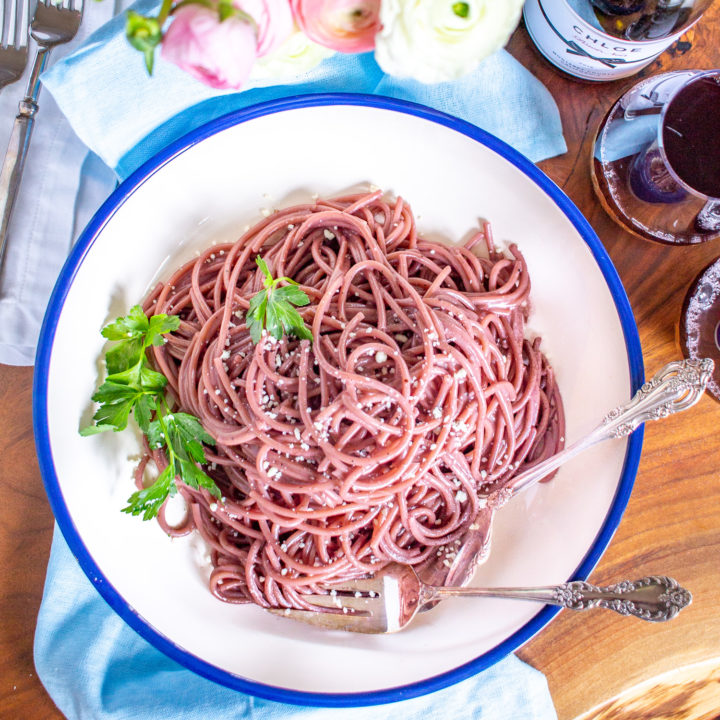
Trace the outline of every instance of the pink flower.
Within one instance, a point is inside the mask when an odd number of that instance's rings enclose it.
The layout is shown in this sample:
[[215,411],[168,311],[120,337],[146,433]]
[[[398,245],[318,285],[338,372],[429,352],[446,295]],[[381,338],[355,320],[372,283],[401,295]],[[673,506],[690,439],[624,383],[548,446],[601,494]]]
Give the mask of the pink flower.
[[[228,17],[221,21],[218,10],[195,4],[187,5],[177,10],[162,42],[162,57],[176,65],[209,86],[220,89],[239,89],[245,84],[257,57],[267,54],[282,44],[292,31],[293,21],[288,0],[236,0],[235,6],[241,13]],[[242,12],[251,17],[252,22],[242,16]]]
[[291,0],[292,9],[297,23],[302,31],[313,41],[337,51],[349,53],[371,51],[375,45],[375,36],[381,28],[379,18],[380,0]]
[[257,56],[261,57],[278,48],[289,36],[293,29],[293,21],[292,14],[288,0],[235,0],[234,5],[252,17],[257,26]]
[[254,27],[246,21],[236,17],[230,17],[221,22],[217,11],[198,5],[187,5],[178,10],[164,37],[161,54],[164,59],[174,64],[209,86],[220,89],[238,89],[246,82],[255,61],[257,53],[257,41]]

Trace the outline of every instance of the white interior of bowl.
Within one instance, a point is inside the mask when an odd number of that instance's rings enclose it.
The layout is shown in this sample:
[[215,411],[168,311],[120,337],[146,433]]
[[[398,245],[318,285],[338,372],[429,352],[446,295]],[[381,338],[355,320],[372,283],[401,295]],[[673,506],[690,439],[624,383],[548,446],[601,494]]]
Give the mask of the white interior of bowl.
[[[49,368],[47,406],[52,454],[62,496],[80,538],[104,576],[146,623],[189,653],[225,671],[260,683],[308,692],[351,693],[380,690],[429,678],[472,660],[507,638],[539,611],[539,605],[501,600],[448,600],[400,634],[385,636],[339,635],[269,615],[257,607],[225,605],[207,591],[196,540],[169,540],[155,524],[119,512],[133,488],[131,474],[140,447],[130,433],[81,438],[76,431],[92,417],[90,398],[100,378],[103,341],[98,331],[105,323],[141,300],[158,273],[212,242],[233,240],[266,209],[279,208],[317,194],[330,196],[374,184],[411,202],[421,233],[458,242],[483,219],[490,220],[498,243],[517,243],[529,263],[534,311],[529,326],[543,337],[543,346],[557,373],[567,413],[567,440],[572,441],[595,425],[607,410],[630,397],[628,357],[613,298],[589,249],[567,217],[532,180],[495,152],[460,133],[418,117],[371,107],[331,106],[296,109],[252,120],[222,131],[187,150],[149,177],[109,218],[78,270],[60,316]],[[595,448],[563,468],[555,480],[518,497],[498,515],[491,558],[477,573],[475,585],[545,585],[566,580],[586,555],[607,515],[620,477],[627,442],[613,441]]]

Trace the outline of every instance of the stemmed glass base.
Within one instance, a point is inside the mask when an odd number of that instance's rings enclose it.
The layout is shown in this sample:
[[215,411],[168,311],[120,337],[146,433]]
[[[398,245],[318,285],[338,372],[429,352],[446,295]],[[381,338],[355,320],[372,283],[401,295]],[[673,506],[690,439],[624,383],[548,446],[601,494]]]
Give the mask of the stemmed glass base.
[[715,369],[706,389],[720,402],[720,257],[712,263],[697,277],[686,296],[679,326],[680,340],[685,356],[692,359],[709,357],[715,361]]
[[594,144],[591,175],[596,193],[605,210],[626,230],[643,238],[675,245],[695,244],[720,236],[720,201],[688,190],[668,166],[658,139],[664,109],[675,94],[701,72],[692,70],[666,73],[651,77],[637,84],[621,97],[609,111],[600,126]]

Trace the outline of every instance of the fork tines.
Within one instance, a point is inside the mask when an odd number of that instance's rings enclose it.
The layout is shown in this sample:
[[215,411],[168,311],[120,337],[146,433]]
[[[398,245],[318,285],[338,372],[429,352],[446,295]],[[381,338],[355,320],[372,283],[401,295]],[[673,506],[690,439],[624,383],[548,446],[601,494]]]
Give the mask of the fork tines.
[[29,0],[0,0],[0,10],[2,14],[2,20],[0,24],[0,88],[13,83],[21,77],[27,63],[28,47]]
[[28,0],[3,0],[0,9],[2,13],[2,34],[0,38],[0,46],[3,48],[9,47],[22,48],[26,48],[28,44],[29,12],[29,4]]
[[[372,578],[352,580],[345,583],[334,583],[328,587],[328,592],[303,595],[303,600],[316,607],[324,614],[351,615],[355,617],[370,615],[370,604],[374,601],[379,601],[381,595],[375,590],[377,583]],[[291,613],[306,612],[312,615],[318,615],[317,611],[312,610],[302,611],[292,610]],[[289,614],[287,610],[277,609],[276,615]]]
[[[335,608],[334,612],[319,607],[318,611],[291,609],[271,608],[268,612],[281,617],[286,617],[325,629],[347,631],[370,634],[383,632],[378,627],[372,615],[368,613],[349,610],[345,613]],[[312,596],[316,597],[326,597],[324,596]]]
[[83,10],[83,6],[84,0],[38,0],[46,6],[69,11],[77,12],[81,13]]
[[370,596],[366,594],[364,595],[358,592],[354,593],[331,590],[328,594],[320,594],[308,595],[304,597],[306,601],[319,608],[332,610],[339,613],[346,613],[350,612],[354,615],[359,615],[368,614],[368,605],[370,601]]

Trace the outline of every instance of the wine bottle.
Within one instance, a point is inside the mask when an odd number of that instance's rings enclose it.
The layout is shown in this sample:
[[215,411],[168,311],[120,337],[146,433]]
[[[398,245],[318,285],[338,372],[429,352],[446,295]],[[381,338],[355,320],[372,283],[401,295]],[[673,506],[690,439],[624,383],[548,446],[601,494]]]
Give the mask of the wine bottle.
[[608,81],[627,77],[636,73],[651,62],[694,24],[711,4],[713,0],[526,0],[524,11],[525,25],[538,50],[551,62],[570,76],[590,81]]

